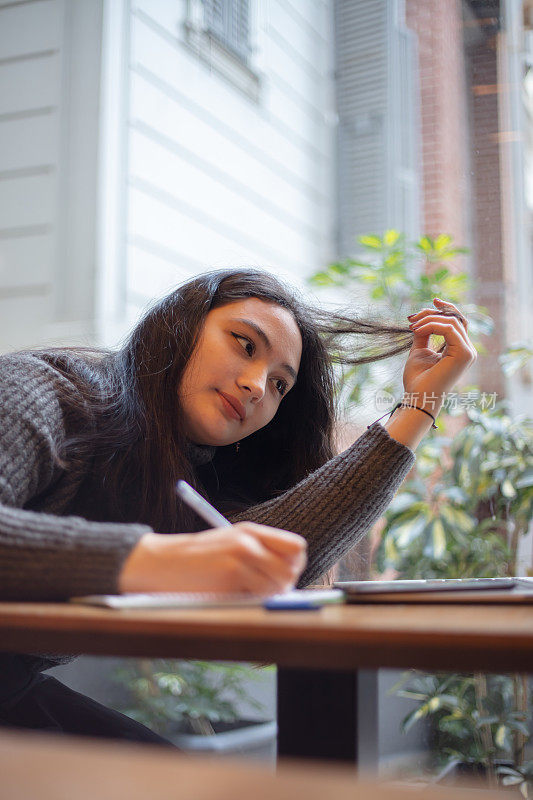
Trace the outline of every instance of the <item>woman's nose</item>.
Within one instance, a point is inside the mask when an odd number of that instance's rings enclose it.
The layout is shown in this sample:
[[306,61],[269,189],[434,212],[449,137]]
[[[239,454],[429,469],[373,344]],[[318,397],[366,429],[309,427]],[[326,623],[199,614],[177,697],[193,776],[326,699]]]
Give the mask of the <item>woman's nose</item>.
[[265,371],[261,369],[250,369],[241,375],[238,381],[239,385],[242,389],[250,392],[252,399],[259,401],[265,396],[267,377]]

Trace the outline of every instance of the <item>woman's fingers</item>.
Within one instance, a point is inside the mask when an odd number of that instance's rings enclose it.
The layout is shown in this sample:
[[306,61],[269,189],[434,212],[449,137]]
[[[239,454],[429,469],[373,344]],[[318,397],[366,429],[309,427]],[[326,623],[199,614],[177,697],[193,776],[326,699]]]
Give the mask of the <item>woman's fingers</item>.
[[241,523],[236,529],[235,548],[234,552],[236,557],[243,561],[245,565],[256,571],[265,579],[275,584],[275,589],[279,590],[289,583],[294,583],[305,565],[305,555],[300,550],[289,557],[280,554],[265,544],[262,539],[255,535],[254,529],[256,526],[252,523]]
[[289,581],[293,585],[307,564],[307,541],[299,535],[291,532],[273,528],[255,523],[245,522],[238,524],[237,528],[242,529],[249,538],[253,538],[260,547],[262,551],[254,550],[261,555],[261,561],[256,563],[257,568],[264,573],[281,577],[284,585]]
[[[465,329],[455,317],[444,317],[441,315],[434,314],[421,317],[417,322],[411,323],[410,326],[415,335],[413,341],[413,349],[419,348],[430,349],[430,339],[432,334],[437,333],[431,326],[434,324],[444,324],[453,327],[461,338],[463,342],[464,347],[470,349],[470,344]],[[450,341],[445,339],[445,344],[438,350],[438,354],[442,354],[451,343]]]
[[450,309],[449,311],[443,308],[442,309],[429,307],[423,309],[415,314],[409,316],[410,323],[416,322],[428,315],[448,316],[452,319],[457,319],[466,329],[467,325],[466,318],[457,311]]
[[425,308],[415,314],[409,316],[408,319],[412,322],[416,322],[424,316],[437,313],[447,316],[457,318],[466,331],[468,327],[468,321],[455,305],[447,301],[443,301],[436,297],[434,301],[436,308]]
[[444,316],[433,311],[433,313],[422,316],[419,320],[411,321],[410,326],[414,332],[419,332],[423,325],[434,324],[447,324],[453,326],[466,343],[468,343],[468,339],[465,328],[456,316]]
[[263,569],[261,565],[251,564],[244,565],[240,563],[239,567],[240,577],[239,576],[236,583],[239,592],[248,592],[252,594],[266,597],[292,590],[297,582],[298,575],[267,572]]
[[[410,327],[414,334],[411,352],[404,371],[404,387],[407,393],[431,392],[432,395],[442,396],[451,389],[467,368],[476,360],[477,353],[467,334],[467,322],[458,309],[452,304],[435,298],[435,308],[425,308],[409,317]],[[430,335],[438,335],[444,337],[444,344],[436,353],[430,346]]]
[[[268,535],[261,529],[266,527],[248,523],[191,534],[145,534],[127,558],[119,576],[120,592],[157,591],[214,592],[249,592],[265,596],[283,591],[294,586],[305,565],[305,543],[303,538],[289,532],[267,529]],[[275,551],[271,544],[274,540],[283,541],[284,556]],[[266,538],[271,546],[264,545],[262,537]]]
[[[429,347],[429,341],[432,333],[437,333],[437,330],[421,327],[440,320],[444,317],[447,317],[446,323],[452,325],[462,337],[466,349],[470,354],[473,361],[478,355],[468,336],[468,322],[456,306],[452,303],[435,298],[434,302],[437,308],[424,308],[419,312],[409,317],[411,329],[415,332],[415,338],[413,342],[413,347],[421,347],[425,348]],[[439,356],[444,353],[450,342],[446,341],[446,344],[442,346],[438,352]]]
[[[241,522],[222,532],[222,537],[227,539],[232,562],[232,575],[235,586],[239,590],[265,595],[281,592],[293,587],[304,568],[306,563],[306,541],[299,535],[289,532],[250,522]],[[218,542],[222,544],[219,533]]]
[[468,320],[464,316],[454,304],[448,301],[444,301],[439,298],[435,298],[434,301],[438,308],[441,308],[444,314],[449,313],[456,315],[457,317],[464,326],[466,331],[468,328]]
[[445,322],[438,316],[424,318],[411,327],[414,332],[416,337],[429,337],[432,333],[443,336],[448,347],[455,345],[463,355],[465,361],[473,362],[476,357],[476,352],[467,337],[464,329],[458,321],[451,318]]

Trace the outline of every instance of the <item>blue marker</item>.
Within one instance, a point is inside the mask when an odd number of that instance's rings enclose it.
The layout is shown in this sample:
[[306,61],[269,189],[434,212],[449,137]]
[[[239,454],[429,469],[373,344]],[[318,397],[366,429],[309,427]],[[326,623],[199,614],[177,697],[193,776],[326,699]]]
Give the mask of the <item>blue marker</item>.
[[338,604],[344,602],[344,591],[336,589],[326,589],[322,590],[296,590],[272,596],[264,601],[263,606],[266,610],[274,611],[289,610],[319,610],[323,605]]

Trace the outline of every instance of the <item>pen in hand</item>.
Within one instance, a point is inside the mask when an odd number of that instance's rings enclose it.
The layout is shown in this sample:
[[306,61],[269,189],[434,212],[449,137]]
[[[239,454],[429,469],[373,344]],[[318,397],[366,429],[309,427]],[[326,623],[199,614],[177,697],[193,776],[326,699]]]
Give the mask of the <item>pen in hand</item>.
[[180,498],[201,517],[210,525],[215,528],[226,527],[231,527],[231,523],[221,514],[204,498],[184,480],[179,480],[176,484],[176,491]]
[[[232,527],[234,526],[203,497],[184,480],[179,480],[175,486],[178,496],[203,519],[213,528]],[[296,536],[290,533],[265,529],[265,533],[255,532],[255,537],[259,536],[262,545],[278,556],[293,561],[294,555],[287,555],[287,543],[282,541],[288,537],[292,539]],[[299,599],[297,604],[293,604],[290,608],[315,608],[315,604],[304,603]],[[273,541],[273,536],[279,535],[283,538],[280,542]],[[279,594],[279,589],[267,593],[271,596]],[[297,576],[295,575],[292,580],[291,585]],[[254,526],[259,529],[264,526]]]

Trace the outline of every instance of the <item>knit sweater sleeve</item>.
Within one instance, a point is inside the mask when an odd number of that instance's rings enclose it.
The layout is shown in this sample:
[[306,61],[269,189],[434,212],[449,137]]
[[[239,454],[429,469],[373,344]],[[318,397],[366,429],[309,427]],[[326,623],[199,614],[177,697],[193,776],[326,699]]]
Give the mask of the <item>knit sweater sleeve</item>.
[[59,383],[65,391],[76,392],[75,387],[54,368],[35,356],[25,355],[0,357],[0,600],[32,600],[63,599],[70,596],[93,593],[116,593],[120,569],[130,551],[149,527],[141,525],[90,522],[80,517],[56,515],[26,510],[24,506],[62,479],[62,472],[55,457],[56,448],[66,436],[64,416],[58,397]]
[[298,583],[301,588],[316,580],[354,546],[383,513],[414,463],[415,457],[411,450],[391,437],[385,428],[376,422],[349,448],[329,461],[292,488],[279,496],[231,517],[232,522],[247,520],[299,533],[306,538],[308,545],[308,564]]

